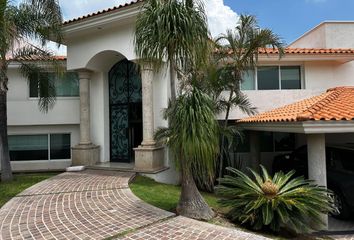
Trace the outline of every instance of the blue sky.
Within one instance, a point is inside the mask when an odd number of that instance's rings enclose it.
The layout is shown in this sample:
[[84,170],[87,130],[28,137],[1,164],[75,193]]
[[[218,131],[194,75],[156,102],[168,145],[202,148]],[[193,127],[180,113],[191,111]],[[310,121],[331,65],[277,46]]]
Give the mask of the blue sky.
[[354,0],[224,0],[224,4],[229,6],[238,14],[246,13],[249,14],[256,15],[261,26],[270,28],[284,39],[288,44],[309,30],[325,20],[354,20]]
[[[286,43],[290,43],[315,26],[326,20],[350,20],[354,21],[354,0],[204,0],[208,17],[210,31],[214,37],[221,33],[225,32],[227,28],[235,27],[239,14],[251,14],[257,16],[261,27],[269,27],[276,33],[281,36]],[[59,0],[65,20],[74,18],[128,2],[133,0]],[[65,50],[60,50],[60,53],[65,54]],[[13,0],[18,3],[23,0]]]

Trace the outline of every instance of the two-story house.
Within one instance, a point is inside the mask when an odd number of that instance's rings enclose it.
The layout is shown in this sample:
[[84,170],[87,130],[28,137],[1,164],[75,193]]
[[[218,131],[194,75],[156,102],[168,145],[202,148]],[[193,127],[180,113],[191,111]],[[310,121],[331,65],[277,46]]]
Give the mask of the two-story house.
[[[38,89],[21,76],[17,65],[10,65],[9,75],[8,114],[10,152],[13,169],[17,171],[59,170],[71,165],[98,165],[102,167],[130,168],[148,174],[162,181],[171,181],[175,176],[164,147],[157,144],[153,138],[154,131],[159,127],[168,125],[161,115],[162,109],[167,107],[170,92],[169,79],[169,71],[155,72],[147,66],[140,66],[140,73],[137,67],[137,58],[134,52],[134,41],[135,20],[141,5],[140,1],[108,9],[63,23],[64,43],[67,47],[67,58],[63,59],[68,71],[64,79],[58,79],[56,85],[58,97],[55,107],[46,114],[41,113],[37,108]],[[260,54],[258,67],[246,75],[242,88],[260,113],[266,111],[323,93],[329,88],[354,85],[354,41],[354,22],[324,22],[301,37],[289,46],[284,57],[280,59],[275,51]],[[302,134],[263,132],[261,138],[261,157],[266,166],[277,152],[290,151],[305,141]],[[333,141],[354,142],[353,133],[329,136]],[[249,159],[250,146],[246,137],[243,146],[237,150],[245,159]],[[240,119],[246,117],[235,109],[231,115],[231,119]]]

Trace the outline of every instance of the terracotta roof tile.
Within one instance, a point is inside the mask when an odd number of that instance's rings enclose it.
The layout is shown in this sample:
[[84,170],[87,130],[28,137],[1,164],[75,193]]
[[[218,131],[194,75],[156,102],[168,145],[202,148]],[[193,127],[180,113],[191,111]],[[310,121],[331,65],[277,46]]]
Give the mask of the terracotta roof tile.
[[31,55],[33,56],[28,56],[17,59],[9,58],[6,60],[10,61],[14,60],[23,61],[41,61],[52,60],[63,61],[67,60],[67,57],[65,56],[51,56],[45,57],[41,56],[37,56]]
[[[335,49],[331,48],[327,49],[321,48],[286,48],[285,50],[285,54],[310,54],[308,55],[317,54],[354,54],[354,49]],[[261,54],[277,54],[280,52],[276,49],[269,48],[267,49],[260,49],[259,52]]]
[[338,121],[343,120],[354,120],[354,86],[349,87],[339,87],[328,89],[326,93],[313,97],[288,105],[244,119],[237,121],[243,123],[253,123],[276,122],[295,122],[312,120],[317,121],[323,120],[324,121],[334,120]]
[[63,25],[65,25],[82,20],[99,15],[115,11],[120,10],[126,7],[136,4],[140,2],[143,2],[143,0],[135,0],[121,5],[99,11],[89,14],[79,17],[65,21],[64,21]]

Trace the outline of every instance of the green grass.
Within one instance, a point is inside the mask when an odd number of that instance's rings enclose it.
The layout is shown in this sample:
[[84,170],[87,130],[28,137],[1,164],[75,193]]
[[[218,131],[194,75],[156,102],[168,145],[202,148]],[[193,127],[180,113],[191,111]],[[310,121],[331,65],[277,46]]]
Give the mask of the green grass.
[[1,207],[8,201],[19,193],[33,185],[37,183],[53,176],[57,175],[59,173],[38,173],[34,174],[15,174],[14,176],[14,180],[11,182],[6,183],[0,182],[0,207]]
[[[140,176],[137,176],[134,180],[130,185],[131,189],[135,195],[144,201],[152,205],[170,212],[174,212],[178,202],[181,188],[178,186],[170,185],[166,184],[158,183],[153,180],[152,179]],[[217,198],[214,194],[208,193],[202,193],[203,197],[211,208],[216,211],[221,213],[225,211],[217,202]]]

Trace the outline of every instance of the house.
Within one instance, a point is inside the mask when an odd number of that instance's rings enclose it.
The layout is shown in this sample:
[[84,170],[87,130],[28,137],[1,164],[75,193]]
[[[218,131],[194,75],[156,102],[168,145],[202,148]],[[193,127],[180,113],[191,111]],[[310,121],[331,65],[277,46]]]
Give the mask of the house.
[[[175,177],[175,172],[164,147],[156,143],[153,138],[154,131],[159,127],[167,126],[167,122],[161,118],[161,110],[167,107],[170,92],[169,79],[169,71],[156,72],[148,66],[139,66],[134,51],[134,28],[135,20],[141,6],[141,0],[130,3],[67,21],[63,25],[65,44],[67,48],[67,58],[61,60],[67,65],[66,79],[58,80],[57,88],[58,98],[54,109],[46,114],[41,113],[37,106],[38,91],[36,86],[22,78],[16,65],[10,65],[9,73],[8,114],[10,152],[12,159],[12,166],[15,171],[59,170],[71,165],[82,165],[117,168],[130,168],[149,175],[161,181],[172,181]],[[259,66],[246,75],[242,88],[260,113],[266,111],[324,93],[329,88],[354,85],[354,44],[352,40],[354,33],[354,22],[324,22],[298,39],[286,49],[286,55],[280,60],[276,51],[260,52]],[[287,132],[279,134],[267,131],[261,134],[261,160],[268,166],[273,156],[280,152],[289,151],[304,142],[304,136]],[[342,143],[354,142],[353,133],[328,135],[328,139]],[[231,119],[241,119],[247,117],[235,109],[231,114]],[[251,159],[250,148],[245,142],[243,158]]]

